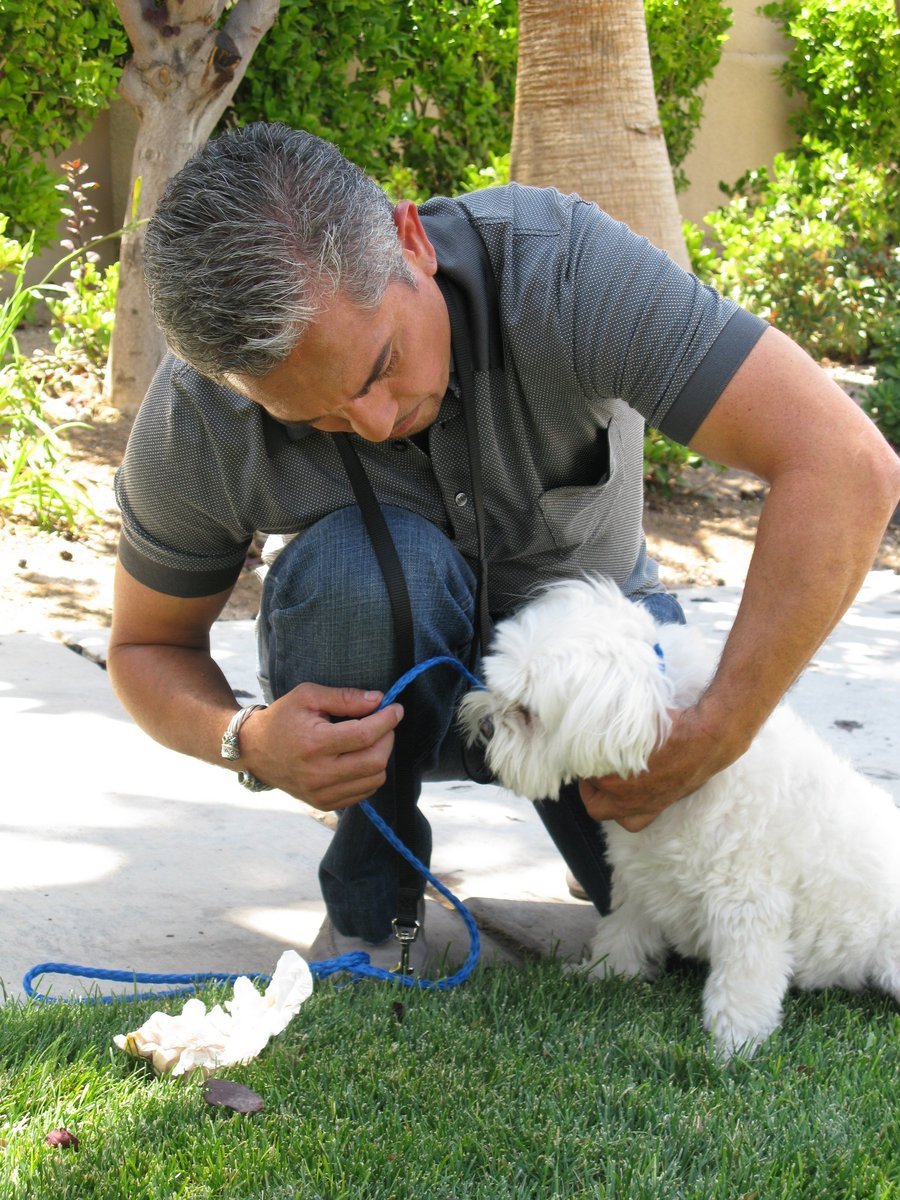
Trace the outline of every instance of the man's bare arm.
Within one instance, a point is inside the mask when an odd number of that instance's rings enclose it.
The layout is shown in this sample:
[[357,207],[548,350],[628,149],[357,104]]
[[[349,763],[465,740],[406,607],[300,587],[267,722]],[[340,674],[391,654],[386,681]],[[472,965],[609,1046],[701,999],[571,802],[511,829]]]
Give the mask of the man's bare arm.
[[669,741],[652,757],[649,772],[626,782],[614,777],[582,782],[582,797],[595,819],[617,819],[630,830],[643,827],[666,806],[699,787],[711,775],[737,759],[846,610],[870,568],[888,521],[900,499],[900,461],[868,418],[806,354],[777,330],[765,332],[690,443],[703,456],[755,474],[769,483],[740,608],[713,681],[697,705],[676,714]]
[[398,703],[375,713],[382,694],[303,683],[264,711],[253,714],[244,724],[240,734],[241,758],[231,763],[219,756],[222,736],[238,705],[229,684],[209,653],[209,632],[231,592],[195,599],[171,597],[145,587],[117,563],[113,623],[108,660],[111,682],[122,704],[145,731],[166,746],[217,765],[249,770],[260,779],[324,810],[343,808],[369,796],[384,782],[387,761],[393,744],[393,731],[403,714]]

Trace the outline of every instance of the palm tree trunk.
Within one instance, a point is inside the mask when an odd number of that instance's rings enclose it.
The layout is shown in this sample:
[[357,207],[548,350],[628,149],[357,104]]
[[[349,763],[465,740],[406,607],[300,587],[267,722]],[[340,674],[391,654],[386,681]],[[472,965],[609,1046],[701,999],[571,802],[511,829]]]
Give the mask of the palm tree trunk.
[[564,192],[578,192],[665,250],[682,266],[689,266],[669,160],[656,103],[642,0],[585,0],[561,4],[552,0],[519,0],[519,59],[510,176],[521,183],[555,186]]

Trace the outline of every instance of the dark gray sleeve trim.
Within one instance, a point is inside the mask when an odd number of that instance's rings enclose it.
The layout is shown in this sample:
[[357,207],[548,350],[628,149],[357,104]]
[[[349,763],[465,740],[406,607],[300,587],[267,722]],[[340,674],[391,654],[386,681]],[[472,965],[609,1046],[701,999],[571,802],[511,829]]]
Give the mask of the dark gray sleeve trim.
[[743,309],[738,309],[728,321],[704,358],[660,423],[660,431],[679,443],[687,444],[700,426],[734,374],[768,326],[767,322]]
[[127,572],[140,583],[158,592],[175,597],[189,599],[211,596],[230,589],[238,579],[243,563],[243,559],[236,566],[217,570],[183,571],[153,562],[134,548],[123,535],[119,540],[118,549],[119,560]]

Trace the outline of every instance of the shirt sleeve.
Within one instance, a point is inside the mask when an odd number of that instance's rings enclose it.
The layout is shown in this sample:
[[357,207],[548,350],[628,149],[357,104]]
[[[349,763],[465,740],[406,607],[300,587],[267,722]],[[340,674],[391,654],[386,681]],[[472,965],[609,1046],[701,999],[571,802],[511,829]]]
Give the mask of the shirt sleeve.
[[[116,475],[115,492],[121,514],[120,561],[129,574],[146,586],[169,595],[190,598],[216,594],[232,586],[240,574],[252,533],[242,528],[225,496],[221,473],[216,470],[217,457],[203,419],[183,376],[191,370],[170,357],[162,364],[134,423],[122,465]],[[217,386],[197,377],[200,388]]]
[[574,368],[582,388],[591,396],[619,396],[653,426],[679,442],[688,442],[768,325],[676,265],[666,254],[596,207],[575,197],[564,197],[562,202],[571,206],[568,253],[560,278],[561,316],[571,346]]

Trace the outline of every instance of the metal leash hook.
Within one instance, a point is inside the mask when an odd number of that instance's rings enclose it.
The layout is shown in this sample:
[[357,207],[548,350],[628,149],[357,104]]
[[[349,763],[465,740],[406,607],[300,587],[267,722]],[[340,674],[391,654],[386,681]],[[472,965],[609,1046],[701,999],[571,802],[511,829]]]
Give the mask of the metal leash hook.
[[394,935],[400,944],[400,951],[401,955],[399,964],[394,972],[401,975],[410,975],[410,948],[417,938],[421,926],[419,920],[413,920],[412,923],[400,922],[399,918],[394,918],[392,924]]

